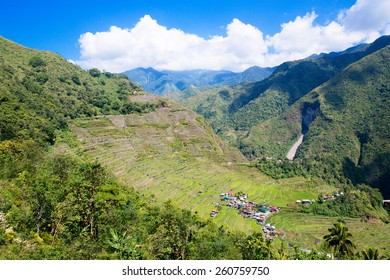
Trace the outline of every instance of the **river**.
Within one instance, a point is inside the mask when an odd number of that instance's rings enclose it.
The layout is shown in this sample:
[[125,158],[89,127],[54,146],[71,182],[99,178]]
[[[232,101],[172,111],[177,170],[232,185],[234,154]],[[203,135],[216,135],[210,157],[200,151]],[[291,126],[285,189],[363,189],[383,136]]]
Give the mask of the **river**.
[[303,141],[303,139],[304,135],[302,133],[299,138],[293,145],[287,154],[287,157],[289,160],[293,160],[296,154],[298,147],[300,146]]

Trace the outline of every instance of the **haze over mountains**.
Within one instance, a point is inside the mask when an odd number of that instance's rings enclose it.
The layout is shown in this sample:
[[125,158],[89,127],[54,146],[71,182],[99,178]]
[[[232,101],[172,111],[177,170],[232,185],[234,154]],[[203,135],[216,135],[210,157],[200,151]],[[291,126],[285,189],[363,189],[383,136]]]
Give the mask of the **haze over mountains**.
[[199,88],[201,89],[226,85],[232,86],[240,83],[261,81],[271,75],[274,69],[273,67],[267,68],[262,68],[257,66],[253,66],[242,72],[235,72],[224,70],[217,71],[209,70],[170,71],[166,70],[158,71],[150,67],[148,68],[138,68],[123,72],[128,78],[143,88],[148,92],[154,93],[159,95],[163,95],[186,90],[189,88]]

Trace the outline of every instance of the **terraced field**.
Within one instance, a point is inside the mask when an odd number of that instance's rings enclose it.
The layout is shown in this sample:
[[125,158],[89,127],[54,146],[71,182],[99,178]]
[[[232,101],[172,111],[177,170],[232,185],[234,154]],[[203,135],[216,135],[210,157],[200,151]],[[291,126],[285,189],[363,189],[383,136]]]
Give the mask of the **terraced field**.
[[307,182],[302,178],[275,181],[245,164],[245,160],[239,152],[227,146],[213,132],[210,127],[201,117],[190,111],[176,106],[168,108],[161,108],[151,113],[139,115],[115,116],[108,116],[90,119],[76,119],[71,126],[73,132],[77,135],[81,148],[86,155],[102,163],[126,185],[133,186],[143,194],[152,196],[156,203],[161,203],[169,199],[179,207],[189,209],[204,218],[209,217],[211,210],[215,209],[220,202],[222,207],[219,215],[214,218],[217,222],[228,226],[232,228],[252,231],[261,229],[252,221],[244,220],[236,211],[227,207],[220,200],[220,194],[230,191],[239,192],[245,192],[252,201],[271,204],[284,208],[289,203],[302,198],[312,199],[318,196],[307,187]]
[[[79,142],[79,149],[89,157],[102,163],[124,184],[134,187],[143,194],[151,197],[151,201],[160,204],[170,199],[178,207],[189,209],[203,218],[209,218],[211,211],[220,207],[220,214],[213,218],[215,222],[235,230],[250,232],[262,230],[253,220],[241,217],[236,210],[228,208],[220,199],[220,194],[230,191],[237,192],[245,192],[252,201],[275,205],[283,209],[280,213],[271,215],[268,221],[276,226],[282,235],[281,240],[309,249],[320,244],[323,236],[336,219],[332,218],[311,216],[296,212],[291,207],[291,203],[299,199],[316,199],[319,193],[333,192],[332,187],[314,185],[303,178],[298,178],[275,180],[250,167],[239,152],[227,146],[212,130],[203,118],[190,111],[172,104],[169,108],[161,108],[149,114],[118,116],[107,116],[88,119],[77,119],[70,125]],[[389,240],[390,226],[379,222],[373,225],[355,220],[348,220],[351,230],[357,237],[359,246],[383,244],[383,247],[390,248]],[[371,227],[375,229],[372,231],[366,229]]]
[[[333,223],[337,222],[337,218],[311,215],[300,213],[285,212],[279,215],[271,216],[268,221],[278,228],[282,229],[282,237],[279,239],[284,241],[291,246],[297,246],[301,248],[312,249],[320,245],[323,239],[323,236],[329,233],[327,229],[332,227]],[[357,247],[358,252],[368,247],[380,248],[381,254],[390,254],[390,241],[389,237],[390,231],[390,225],[377,220],[362,223],[360,219],[344,218],[344,221],[349,230],[353,235],[353,239]]]

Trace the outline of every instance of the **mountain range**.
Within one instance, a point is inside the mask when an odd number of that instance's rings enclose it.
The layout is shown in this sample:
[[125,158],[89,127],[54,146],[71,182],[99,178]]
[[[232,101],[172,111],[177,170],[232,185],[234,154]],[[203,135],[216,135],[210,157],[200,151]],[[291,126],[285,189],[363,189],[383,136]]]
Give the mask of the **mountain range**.
[[217,132],[229,143],[236,146],[249,158],[273,157],[283,159],[294,142],[303,134],[304,140],[298,151],[297,158],[310,160],[311,164],[320,162],[325,166],[331,165],[333,173],[347,174],[352,181],[369,183],[380,188],[386,196],[390,195],[388,155],[390,151],[389,142],[390,121],[387,109],[390,96],[389,83],[390,78],[389,63],[389,52],[390,36],[384,36],[369,44],[364,44],[336,53],[325,54],[301,60],[284,63],[276,68],[270,77],[258,82],[208,90],[189,95],[181,92],[174,95],[173,99],[185,104],[206,118]]
[[201,89],[226,85],[232,86],[241,83],[260,81],[266,78],[272,74],[274,68],[262,68],[257,66],[253,66],[242,72],[235,72],[224,70],[217,71],[209,70],[197,70],[175,71],[159,71],[152,68],[138,68],[123,72],[129,79],[139,85],[147,92],[163,95],[186,90],[189,88],[201,88]]

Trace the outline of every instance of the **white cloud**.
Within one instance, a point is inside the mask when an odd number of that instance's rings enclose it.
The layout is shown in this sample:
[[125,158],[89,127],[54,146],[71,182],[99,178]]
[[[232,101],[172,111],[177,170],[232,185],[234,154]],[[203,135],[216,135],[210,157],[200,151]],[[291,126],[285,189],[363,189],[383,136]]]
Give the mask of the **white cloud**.
[[300,59],[311,55],[317,53],[343,50],[356,44],[362,41],[363,37],[355,32],[346,32],[345,27],[338,22],[333,21],[323,26],[314,24],[314,22],[317,17],[316,12],[306,14],[304,17],[298,17],[293,21],[282,24],[280,32],[266,37],[267,45],[274,50],[267,55],[267,62],[271,64],[277,64],[289,60]]
[[110,71],[118,72],[138,67],[147,67],[151,66],[158,69],[170,69],[175,70],[204,68],[211,69],[231,69],[242,70],[243,65],[249,66],[262,63],[262,54],[266,53],[267,49],[262,33],[253,26],[245,24],[236,19],[226,27],[227,37],[215,36],[207,40],[194,34],[189,34],[177,29],[169,29],[160,25],[147,14],[131,29],[123,29],[113,26],[108,32],[86,33],[80,36],[81,59],[78,63],[84,67],[96,67]]
[[338,18],[324,25],[316,24],[317,13],[313,12],[307,13],[304,17],[299,16],[293,21],[281,24],[281,31],[275,34],[264,36],[260,30],[252,25],[243,23],[238,19],[234,19],[226,28],[226,36],[214,36],[206,39],[194,34],[190,34],[175,28],[169,29],[161,25],[147,14],[131,29],[124,29],[114,26],[108,31],[82,34],[79,39],[81,54],[81,58],[77,63],[83,67],[88,68],[95,67],[113,72],[120,72],[138,67],[153,67],[159,69],[179,70],[190,69],[223,69],[241,71],[253,65],[266,66],[273,66],[289,60],[300,59],[315,53],[338,51],[342,50],[362,42],[370,42],[382,35],[390,33],[390,0],[358,0],[351,8],[340,12]]
[[390,24],[390,1],[386,0],[357,0],[357,2],[348,10],[340,12],[339,16],[339,20],[345,27],[346,31],[353,32],[365,33],[368,39],[372,33],[377,34],[375,35],[385,32],[385,30],[389,28]]

